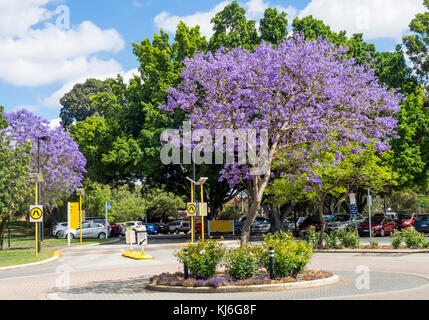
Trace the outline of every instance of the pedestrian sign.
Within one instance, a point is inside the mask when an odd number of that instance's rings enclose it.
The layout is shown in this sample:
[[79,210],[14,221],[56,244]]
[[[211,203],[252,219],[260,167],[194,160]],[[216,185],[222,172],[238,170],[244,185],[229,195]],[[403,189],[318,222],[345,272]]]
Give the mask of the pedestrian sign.
[[42,222],[43,220],[43,206],[39,205],[35,205],[37,206],[30,206],[30,212],[29,210],[30,216],[30,222]]
[[196,216],[197,212],[197,204],[195,203],[188,203],[187,205],[187,209],[186,209],[188,217],[189,216]]

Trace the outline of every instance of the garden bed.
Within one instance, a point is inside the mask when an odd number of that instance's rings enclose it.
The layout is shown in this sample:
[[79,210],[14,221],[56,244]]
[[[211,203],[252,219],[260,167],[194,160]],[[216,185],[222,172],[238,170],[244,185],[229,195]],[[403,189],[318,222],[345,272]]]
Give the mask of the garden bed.
[[263,274],[244,280],[235,281],[229,278],[228,274],[219,273],[213,278],[206,280],[199,280],[194,278],[184,279],[184,273],[175,273],[173,274],[165,273],[151,278],[147,289],[156,291],[171,292],[204,292],[208,293],[221,292],[273,291],[314,287],[337,283],[340,279],[330,272],[309,270],[300,274],[295,278],[289,277],[273,280],[271,280],[268,274]]

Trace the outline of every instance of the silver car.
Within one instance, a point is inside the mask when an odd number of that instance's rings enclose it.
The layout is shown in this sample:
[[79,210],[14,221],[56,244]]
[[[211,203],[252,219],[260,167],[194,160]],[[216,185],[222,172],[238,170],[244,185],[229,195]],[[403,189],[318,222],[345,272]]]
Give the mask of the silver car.
[[349,228],[354,228],[364,221],[364,219],[362,215],[358,214],[359,215],[336,215],[330,222],[326,224],[326,232],[329,233],[335,230],[339,231],[351,227]]
[[[86,222],[82,224],[82,238],[95,238],[104,239],[109,236],[110,236],[110,230],[107,230],[107,236],[106,233],[106,227],[100,223]],[[71,239],[76,238],[80,238],[80,228],[76,229],[70,229],[70,237]],[[61,237],[66,238],[68,238],[68,231],[67,229],[63,231],[61,231]]]
[[251,233],[267,233],[270,231],[271,227],[271,225],[270,220],[262,217],[257,217],[254,222],[251,226]]
[[168,224],[169,232],[179,234],[180,232],[184,232],[186,234],[190,232],[190,223],[186,221],[185,221],[177,220],[179,221],[174,221]]
[[[285,231],[289,231],[293,232],[295,230],[295,226],[294,219],[292,218],[287,218],[289,219],[285,219],[283,223],[283,230]],[[306,219],[303,217],[297,217],[296,220],[296,225],[298,229],[299,225]]]

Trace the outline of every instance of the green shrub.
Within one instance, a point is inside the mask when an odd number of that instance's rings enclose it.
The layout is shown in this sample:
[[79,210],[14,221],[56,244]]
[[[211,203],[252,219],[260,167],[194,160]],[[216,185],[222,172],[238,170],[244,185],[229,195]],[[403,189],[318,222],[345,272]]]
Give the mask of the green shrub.
[[392,235],[392,239],[391,244],[395,249],[399,249],[403,241],[403,236],[402,232],[397,231]]
[[426,239],[425,238],[422,244],[422,248],[425,249],[429,249],[429,241]]
[[336,248],[337,245],[339,241],[339,234],[337,230],[335,230],[330,233],[331,234],[325,234],[324,237],[325,243],[328,248]]
[[405,229],[402,231],[403,237],[403,239],[408,248],[418,248],[422,246],[425,240],[424,235],[416,230],[412,227]]
[[274,262],[274,271],[277,278],[293,277],[296,278],[304,269],[310,260],[313,254],[312,246],[305,241],[298,241],[289,233],[279,232],[272,235],[268,235],[264,237],[264,240],[257,253],[260,264],[267,270],[269,270],[269,248],[273,246],[275,255]]
[[371,246],[374,250],[375,249],[379,248],[379,243],[375,241],[373,241],[371,242]]
[[342,245],[347,248],[359,248],[360,246],[360,238],[357,230],[353,229],[344,229],[346,230],[341,230],[339,233],[339,238]]
[[304,241],[305,241],[310,245],[315,248],[318,243],[320,235],[320,232],[317,232],[314,226],[310,226],[306,231],[304,237]]
[[225,256],[225,264],[226,270],[230,276],[234,280],[244,280],[252,277],[256,275],[259,269],[259,266],[256,251],[257,251],[252,245],[247,244],[238,248],[229,250]]
[[188,266],[189,270],[193,276],[197,279],[202,279],[206,280],[211,278],[215,276],[218,265],[222,262],[225,250],[223,245],[219,242],[213,240],[209,240],[201,241],[201,240],[195,244],[188,247],[188,252],[185,251],[185,249],[175,253],[175,255],[178,259],[179,262],[184,263]]

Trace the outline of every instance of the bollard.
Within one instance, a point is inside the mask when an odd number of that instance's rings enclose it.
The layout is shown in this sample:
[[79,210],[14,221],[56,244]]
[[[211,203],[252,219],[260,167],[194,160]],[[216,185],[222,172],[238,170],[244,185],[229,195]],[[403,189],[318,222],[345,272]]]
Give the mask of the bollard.
[[[189,278],[189,274],[188,267],[186,263],[184,263],[184,279],[187,280]],[[184,250],[186,255],[188,250],[186,249],[185,249]]]
[[275,279],[274,270],[274,249],[275,248],[271,247],[269,249],[270,266],[270,279],[273,280]]

